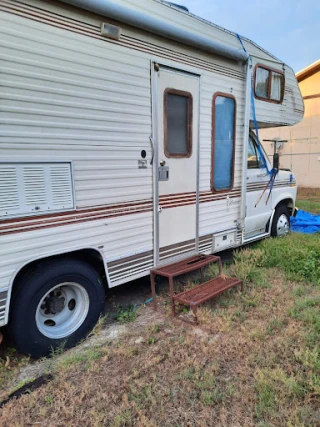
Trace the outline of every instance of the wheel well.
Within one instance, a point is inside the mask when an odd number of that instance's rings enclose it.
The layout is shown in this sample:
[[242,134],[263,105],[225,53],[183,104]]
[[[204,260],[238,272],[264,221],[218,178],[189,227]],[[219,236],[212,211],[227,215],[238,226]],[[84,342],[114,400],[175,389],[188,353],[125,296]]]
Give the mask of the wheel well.
[[[276,210],[279,206],[284,205],[288,208],[290,216],[294,215],[293,214],[294,207],[294,203],[293,200],[288,198],[289,199],[285,199],[281,200],[275,208]],[[265,231],[268,232],[270,225],[270,221],[272,217],[273,216],[271,216],[268,221],[265,228]]]
[[12,286],[12,295],[19,289],[19,285],[22,281],[24,276],[31,272],[40,264],[43,262],[47,262],[51,260],[61,260],[62,263],[64,259],[72,258],[80,260],[85,262],[91,265],[100,275],[102,279],[105,286],[108,287],[106,276],[105,268],[103,259],[99,251],[92,249],[84,249],[80,250],[74,251],[59,255],[56,255],[48,257],[35,260],[24,266],[17,274],[14,279]]
[[276,207],[276,208],[281,205],[285,205],[288,208],[290,216],[292,216],[294,208],[294,202],[293,200],[288,198],[288,199],[281,200]]

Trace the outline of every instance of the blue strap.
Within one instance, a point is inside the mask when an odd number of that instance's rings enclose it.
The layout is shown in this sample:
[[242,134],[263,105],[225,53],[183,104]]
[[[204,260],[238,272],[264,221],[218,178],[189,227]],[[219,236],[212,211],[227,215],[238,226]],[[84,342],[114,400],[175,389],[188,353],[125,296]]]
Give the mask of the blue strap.
[[[252,78],[251,93],[251,105],[253,118],[257,141],[257,147],[258,153],[263,164],[263,165],[270,177],[269,183],[270,191],[269,195],[271,194],[276,176],[278,172],[278,170],[274,168],[270,170],[269,170],[267,161],[266,160],[262,150],[260,141],[259,137],[258,124],[256,116],[255,104],[254,91],[254,82]],[[239,34],[235,33],[244,51],[247,52],[245,48],[241,38]],[[249,59],[252,63],[252,59],[250,55],[249,54]]]
[[241,38],[239,34],[237,32],[236,35],[244,51],[247,53],[246,49],[245,48]]
[[258,145],[257,143],[257,148],[259,155],[264,167],[269,175],[272,175],[273,171],[274,170],[269,170],[268,165],[262,150],[260,140],[259,138],[258,125],[256,117],[255,103],[254,96],[254,90],[253,86],[254,82],[252,82],[251,93],[251,103],[253,118],[256,134]]
[[[256,134],[257,140],[257,148],[260,159],[262,161],[263,165],[270,177],[274,174],[275,175],[277,174],[277,170],[273,169],[269,170],[267,161],[266,160],[262,150],[260,141],[259,137],[258,124],[256,116],[255,102],[254,93],[254,82],[252,79],[251,92],[251,104],[253,119]],[[247,52],[242,41],[241,37],[237,32],[236,35],[244,51]],[[273,184],[274,183],[270,184],[270,188],[272,189]],[[249,60],[252,61],[250,54],[249,56]]]

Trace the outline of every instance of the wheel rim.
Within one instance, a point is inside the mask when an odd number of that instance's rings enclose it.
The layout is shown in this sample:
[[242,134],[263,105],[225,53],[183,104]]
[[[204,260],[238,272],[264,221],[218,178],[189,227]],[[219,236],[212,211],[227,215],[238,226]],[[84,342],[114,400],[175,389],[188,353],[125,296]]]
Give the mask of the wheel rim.
[[87,292],[82,285],[72,282],[64,282],[54,287],[46,293],[39,303],[36,312],[36,324],[40,332],[47,337],[53,339],[59,339],[67,337],[77,330],[83,323],[89,311],[89,297]]
[[289,222],[289,221],[286,215],[284,214],[283,214],[278,218],[277,225],[277,236],[281,237],[287,235],[289,232],[289,227],[290,229]]

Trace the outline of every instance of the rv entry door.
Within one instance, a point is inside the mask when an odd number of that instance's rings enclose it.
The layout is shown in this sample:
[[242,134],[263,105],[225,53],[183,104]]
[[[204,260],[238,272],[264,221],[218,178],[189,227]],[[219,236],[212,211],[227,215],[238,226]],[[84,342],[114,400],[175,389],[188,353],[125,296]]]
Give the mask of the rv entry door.
[[186,257],[196,252],[197,224],[197,207],[196,209],[198,178],[198,161],[199,91],[199,76],[192,75],[181,71],[167,68],[155,64],[154,83],[154,131],[157,141],[155,161],[156,208],[155,225],[156,265],[160,262],[169,262],[179,257]]

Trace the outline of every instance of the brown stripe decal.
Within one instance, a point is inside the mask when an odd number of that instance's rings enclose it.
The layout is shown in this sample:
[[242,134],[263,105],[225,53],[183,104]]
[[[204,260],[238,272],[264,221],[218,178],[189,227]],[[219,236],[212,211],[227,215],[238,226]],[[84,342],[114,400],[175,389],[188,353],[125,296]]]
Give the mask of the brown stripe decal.
[[191,239],[193,240],[190,240],[174,244],[160,248],[159,255],[160,260],[173,257],[181,254],[195,250],[195,239]]
[[113,204],[108,206],[91,208],[84,208],[66,212],[51,214],[47,214],[40,216],[27,217],[14,219],[6,219],[0,222],[0,235],[37,230],[39,229],[50,228],[59,226],[76,224],[91,221],[107,219],[122,216],[140,213],[151,212],[153,208],[153,204],[152,201],[140,201],[142,202],[137,202],[118,204],[117,205]]
[[132,275],[143,272],[153,267],[153,251],[149,250],[142,253],[130,256],[116,260],[111,262],[107,262],[108,271],[111,282],[121,281],[125,278]]
[[[18,233],[81,223],[91,221],[107,219],[116,217],[141,213],[152,212],[153,208],[153,200],[149,200],[133,201],[120,204],[112,204],[104,206],[85,208],[81,208],[71,211],[18,218],[5,219],[0,222],[0,235],[5,235],[11,233]],[[196,203],[196,192],[190,192],[188,193],[179,193],[160,196],[159,203],[163,209],[174,208],[174,207],[192,205]],[[241,198],[241,193],[240,188],[237,188],[225,194],[213,193],[210,191],[204,191],[199,194],[199,203],[206,203],[235,198]],[[264,183],[259,182],[248,184],[247,192],[257,191],[261,191],[266,187]],[[295,181],[284,181],[275,183],[273,188],[289,187],[291,185],[295,185]]]

